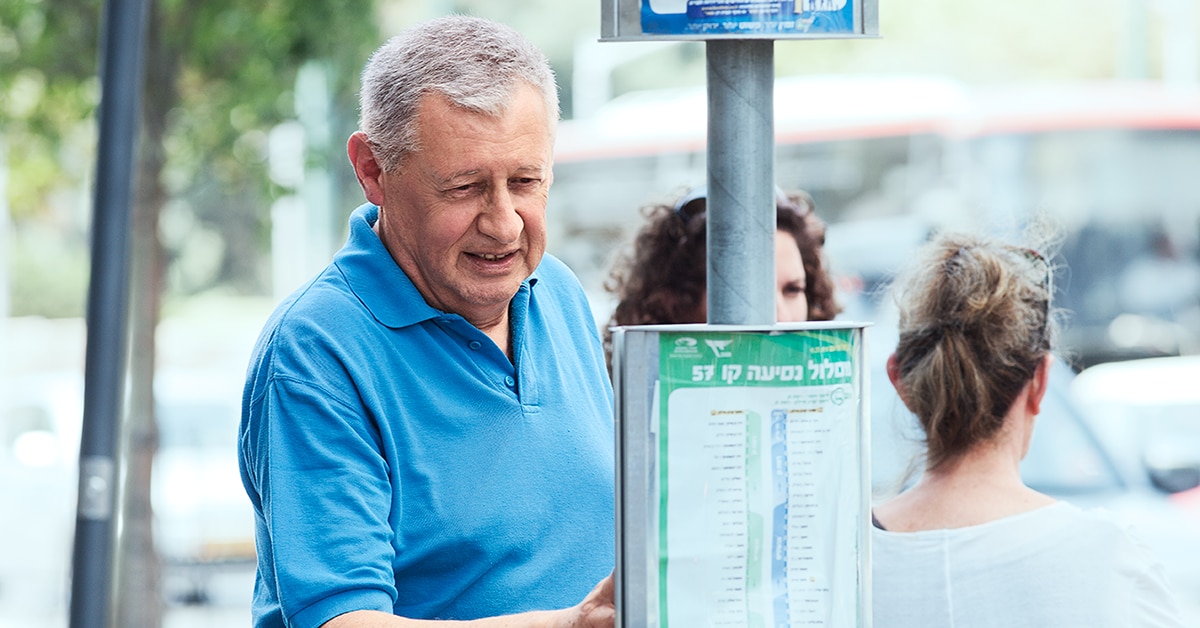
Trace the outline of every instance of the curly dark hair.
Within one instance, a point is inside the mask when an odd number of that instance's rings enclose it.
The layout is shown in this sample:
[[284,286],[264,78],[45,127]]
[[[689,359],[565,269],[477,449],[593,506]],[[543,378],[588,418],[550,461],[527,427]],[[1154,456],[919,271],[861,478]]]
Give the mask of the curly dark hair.
[[[625,325],[694,323],[705,322],[707,280],[706,235],[706,199],[700,195],[688,201],[686,194],[681,200],[682,212],[672,205],[654,204],[641,209],[647,221],[635,237],[632,247],[618,258],[604,287],[618,298],[618,302],[608,326]],[[809,193],[798,191],[783,196],[777,204],[777,229],[793,236],[799,248],[806,276],[807,318],[814,321],[832,320],[842,309],[835,300],[833,282],[826,269],[823,251],[826,224],[814,214],[815,204]],[[606,326],[604,334],[605,349],[611,351],[611,333]]]

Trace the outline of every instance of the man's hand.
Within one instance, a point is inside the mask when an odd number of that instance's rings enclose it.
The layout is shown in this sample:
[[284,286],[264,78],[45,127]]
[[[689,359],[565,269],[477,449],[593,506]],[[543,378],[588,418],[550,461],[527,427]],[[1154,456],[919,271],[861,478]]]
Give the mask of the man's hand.
[[375,611],[354,611],[337,617],[324,624],[322,628],[432,628],[451,624],[457,626],[469,626],[479,628],[613,628],[615,619],[614,592],[614,579],[611,573],[596,585],[583,601],[574,607],[551,611],[540,611],[461,622],[451,622],[427,620],[413,620]]
[[596,585],[581,603],[571,609],[567,609],[569,613],[566,618],[566,623],[560,624],[560,628],[613,628],[615,616],[614,595],[614,576],[610,574]]

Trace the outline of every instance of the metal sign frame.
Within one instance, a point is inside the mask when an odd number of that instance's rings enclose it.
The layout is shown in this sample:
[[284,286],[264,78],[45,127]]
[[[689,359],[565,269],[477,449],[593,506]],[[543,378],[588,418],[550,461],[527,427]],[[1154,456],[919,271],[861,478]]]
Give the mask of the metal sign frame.
[[[773,336],[792,334],[810,339],[837,337],[848,338],[850,374],[838,386],[853,390],[848,407],[855,421],[849,440],[838,441],[826,455],[797,458],[819,474],[832,469],[840,480],[836,486],[823,488],[851,501],[857,525],[853,531],[844,530],[845,519],[838,520],[842,543],[853,541],[854,565],[839,563],[832,571],[840,570],[841,577],[853,569],[856,589],[849,593],[844,585],[829,596],[842,596],[825,606],[839,606],[844,623],[846,603],[854,604],[855,625],[861,628],[870,628],[870,533],[869,378],[866,323],[818,322],[768,325],[666,325],[619,327],[613,333],[613,367],[616,396],[616,548],[616,628],[657,628],[666,616],[659,603],[667,585],[660,566],[668,559],[659,536],[668,534],[659,514],[667,512],[662,492],[665,475],[660,459],[667,449],[659,417],[665,417],[661,394],[673,392],[663,370],[661,340],[670,344],[694,335],[702,340],[692,345],[706,352],[707,338],[743,335]],[[845,503],[817,505],[815,517],[829,517],[847,507]],[[768,475],[779,460],[764,454],[759,467]],[[818,390],[818,382],[795,383],[795,391]],[[712,365],[720,367],[730,363],[716,350]],[[791,377],[798,382],[804,368],[797,366]],[[759,395],[737,392],[757,404]],[[778,388],[763,388],[764,395],[777,394]],[[785,527],[789,534],[794,530],[789,522]],[[707,392],[701,383],[695,391]],[[698,363],[702,373],[709,367]],[[786,481],[791,489],[792,475]]]
[[870,38],[879,36],[879,20],[877,0],[602,0],[601,41],[612,41],[743,39],[803,39]]

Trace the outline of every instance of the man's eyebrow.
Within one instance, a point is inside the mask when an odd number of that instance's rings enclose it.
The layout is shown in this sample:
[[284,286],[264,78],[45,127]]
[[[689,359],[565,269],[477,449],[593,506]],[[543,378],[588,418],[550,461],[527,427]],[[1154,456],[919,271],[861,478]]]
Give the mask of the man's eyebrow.
[[[443,176],[435,175],[432,177],[438,185],[452,186],[462,179],[469,179],[477,176],[483,171],[480,169],[471,169],[456,172]],[[524,176],[531,174],[536,174],[543,177],[549,171],[551,167],[549,163],[541,164],[528,164],[520,166],[514,169],[513,174]]]
[[516,173],[531,173],[544,174],[550,169],[550,165],[547,163],[542,164],[533,164],[521,166],[516,169]]
[[479,174],[480,170],[476,169],[471,170],[466,170],[452,173],[443,177],[439,176],[434,177],[437,183],[444,185],[450,185],[459,180],[473,177]]

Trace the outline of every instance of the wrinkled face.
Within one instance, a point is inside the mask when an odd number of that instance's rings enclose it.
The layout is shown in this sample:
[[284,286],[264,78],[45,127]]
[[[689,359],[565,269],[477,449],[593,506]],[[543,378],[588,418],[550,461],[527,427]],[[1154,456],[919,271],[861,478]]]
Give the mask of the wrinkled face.
[[456,108],[438,94],[425,95],[418,110],[420,151],[406,155],[394,172],[381,174],[384,199],[377,229],[386,247],[430,305],[444,311],[455,312],[481,328],[505,317],[509,301],[540,262],[546,246],[545,209],[552,176],[553,126],[542,97],[530,86],[519,87],[508,110],[497,118]]
[[802,322],[807,320],[808,307],[806,293],[806,276],[799,247],[794,237],[787,232],[777,231],[775,237],[776,303],[776,322]]

